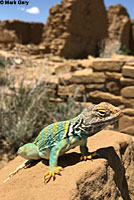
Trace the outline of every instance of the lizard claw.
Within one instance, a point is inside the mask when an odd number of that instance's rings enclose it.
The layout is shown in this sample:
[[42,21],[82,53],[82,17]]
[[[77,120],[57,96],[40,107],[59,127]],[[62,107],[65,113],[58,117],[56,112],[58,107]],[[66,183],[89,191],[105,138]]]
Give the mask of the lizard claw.
[[83,160],[85,161],[88,160],[92,160],[93,157],[97,155],[97,152],[95,152],[89,155],[83,155],[80,157],[80,161],[84,161]]
[[58,167],[51,167],[50,170],[48,170],[45,174],[44,179],[47,184],[49,182],[52,177],[54,181],[56,177],[55,178],[56,173],[57,175],[61,175],[60,171],[62,170],[62,167],[56,166]]

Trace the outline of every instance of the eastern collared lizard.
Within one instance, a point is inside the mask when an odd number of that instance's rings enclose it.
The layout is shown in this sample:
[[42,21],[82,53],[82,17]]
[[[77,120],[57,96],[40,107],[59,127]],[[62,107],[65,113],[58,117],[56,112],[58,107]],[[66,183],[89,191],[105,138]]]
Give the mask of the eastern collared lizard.
[[18,153],[19,155],[27,160],[21,165],[13,172],[9,174],[9,177],[5,181],[9,179],[21,169],[26,167],[27,162],[30,160],[39,160],[40,158],[49,159],[49,168],[44,177],[47,183],[53,176],[54,179],[56,174],[60,174],[61,168],[60,166],[57,166],[58,161],[58,157],[62,155],[70,149],[74,148],[74,147],[79,145],[82,156],[81,156],[80,160],[92,159],[92,157],[96,155],[96,152],[92,154],[88,152],[87,142],[87,138],[95,134],[105,128],[106,126],[115,122],[119,119],[122,113],[120,109],[106,102],[102,102],[102,103],[95,105],[94,104],[84,109],[79,115],[72,119],[65,121],[57,122],[47,126],[38,135],[33,143],[28,143],[19,148]]

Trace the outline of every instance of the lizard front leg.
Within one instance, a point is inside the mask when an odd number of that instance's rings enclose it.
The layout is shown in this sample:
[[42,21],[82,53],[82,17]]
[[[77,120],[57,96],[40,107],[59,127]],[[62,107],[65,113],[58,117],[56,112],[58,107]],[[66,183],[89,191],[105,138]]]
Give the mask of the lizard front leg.
[[93,159],[91,158],[97,155],[97,152],[89,153],[88,150],[87,143],[87,139],[85,139],[83,143],[83,144],[80,145],[80,150],[82,154],[81,158],[80,156],[80,161],[85,160],[85,161],[89,159],[89,160]]
[[45,174],[45,178],[44,176],[45,182],[49,182],[52,177],[53,177],[53,181],[55,179],[55,175],[57,174],[60,175],[60,170],[61,172],[62,168],[63,167],[57,166],[58,158],[60,153],[63,148],[67,148],[68,144],[69,144],[67,139],[65,139],[61,141],[56,144],[56,146],[55,146],[51,149],[49,161],[49,168],[47,172]]

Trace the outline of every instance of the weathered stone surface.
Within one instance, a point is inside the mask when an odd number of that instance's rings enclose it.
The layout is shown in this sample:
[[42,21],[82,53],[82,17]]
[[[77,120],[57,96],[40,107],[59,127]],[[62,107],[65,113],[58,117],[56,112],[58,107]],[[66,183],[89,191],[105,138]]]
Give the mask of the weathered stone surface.
[[132,108],[134,107],[134,98],[123,98],[122,96],[122,104],[126,105],[125,106],[125,107]]
[[44,48],[46,48],[46,52],[50,52],[55,54],[69,58],[80,58],[87,57],[89,54],[94,55],[96,54],[98,42],[104,39],[107,35],[107,19],[106,12],[103,1],[93,0],[82,1],[80,0],[64,0],[60,3],[55,5],[55,6],[50,8],[49,16],[47,22],[45,26],[43,39],[41,44],[44,44]]
[[123,61],[119,61],[108,59],[98,59],[94,61],[92,66],[94,70],[99,71],[113,71],[118,72],[116,71],[121,71],[121,69],[124,63]]
[[59,83],[61,84],[68,85],[66,84],[77,83],[88,83],[86,84],[91,83],[105,83],[105,79],[106,81],[104,73],[99,72],[93,73],[91,69],[86,69],[84,70],[79,70],[75,72],[71,73],[68,73],[64,75],[64,74],[59,77]]
[[122,47],[123,46],[124,46],[128,48],[130,47],[129,44],[130,28],[130,20],[129,15],[126,9],[126,8],[119,4],[113,6],[110,6],[108,9],[108,36],[111,41],[114,40],[116,40],[120,42]]
[[131,20],[130,34],[130,48],[131,52],[134,52],[134,19]]
[[90,58],[92,59],[84,59],[78,60],[78,64],[82,66],[84,68],[91,68],[94,60],[96,59],[94,58]]
[[129,66],[125,65],[124,67],[123,65],[122,72],[123,76],[125,77],[129,77],[134,78],[134,66]]
[[86,84],[85,86],[87,93],[88,91],[97,90],[103,90],[101,91],[105,90],[105,84],[99,84],[101,83],[97,84],[95,84],[89,83],[91,84]]
[[[120,118],[119,121],[118,126],[119,130],[125,132],[125,133],[130,134],[134,136],[134,132],[132,132],[134,129],[134,117],[126,116],[128,115],[122,115],[124,116]],[[130,129],[128,128],[131,127]],[[132,128],[133,126],[133,130]],[[130,131],[131,129],[131,133]],[[126,132],[127,131],[129,132]]]
[[114,94],[118,94],[119,96],[120,92],[120,89],[119,84],[113,81],[109,81],[111,82],[106,83],[106,87],[109,92]]
[[31,22],[27,22],[16,20],[5,20],[0,22],[0,29],[3,29],[8,30],[8,34],[11,34],[9,33],[14,32],[15,34],[16,39],[17,37],[17,42],[24,44],[30,44],[28,43],[39,44],[41,41],[43,32],[44,24],[42,23]]
[[133,86],[134,84],[134,79],[130,78],[127,78],[121,77],[120,81],[121,85],[126,86]]
[[18,41],[18,39],[15,33],[15,31],[10,31],[6,29],[3,29],[1,26],[0,29],[0,43],[8,44],[9,43],[14,43]]
[[130,126],[129,126],[121,130],[123,131],[120,132],[125,133],[126,133],[126,134],[134,136],[134,125]]
[[121,89],[121,94],[123,97],[130,98],[134,98],[134,86],[126,86],[128,87],[123,87],[125,88]]
[[130,57],[129,61],[126,62],[125,65],[130,66],[134,66],[134,55],[132,60],[131,61],[131,56],[128,57]]
[[127,55],[117,54],[112,54],[110,58],[114,60],[118,60],[123,61],[127,63],[129,62],[133,62],[134,60],[134,56]]
[[99,72],[93,73],[89,71],[89,73],[85,72],[87,71],[83,72],[82,71],[84,70],[79,70],[81,71],[77,71],[72,74],[72,78],[70,80],[71,83],[104,83],[106,78],[105,77],[104,73]]
[[134,107],[133,109],[131,108],[127,108],[123,110],[123,113],[126,115],[130,116],[134,116]]
[[54,68],[54,72],[57,76],[58,75],[66,73],[71,72],[72,67],[70,63],[63,63],[59,64],[55,64]]
[[106,101],[115,105],[121,105],[122,103],[122,97],[120,96],[116,96],[112,94],[105,92],[99,91],[95,90],[97,91],[90,92],[89,95],[89,100],[90,98],[94,101],[92,102],[98,103],[102,101]]
[[72,77],[72,73],[71,72],[69,73],[59,75],[59,84],[63,85],[67,85],[70,84],[70,81]]
[[7,182],[4,185],[2,182],[12,170],[13,172],[20,164],[24,162],[24,159],[18,157],[14,160],[8,163],[6,167],[0,170],[0,199],[5,200],[17,200],[19,195],[19,200],[29,199],[48,200],[48,199],[55,200],[63,199],[66,200],[77,200],[90,199],[97,200],[101,199],[110,200],[121,199],[128,200],[134,200],[134,172],[133,168],[134,164],[134,145],[132,137],[122,133],[111,131],[105,130],[101,132],[88,139],[88,144],[91,152],[96,151],[96,149],[99,154],[99,158],[93,160],[93,162],[89,161],[84,162],[79,162],[80,155],[79,152],[79,147],[70,150],[67,154],[62,156],[59,160],[59,165],[65,168],[62,172],[62,176],[56,176],[56,180],[44,185],[43,181],[43,177],[46,170],[48,170],[48,166],[44,163],[40,162],[35,165],[23,170],[19,172]]
[[59,56],[51,56],[50,58],[52,62],[56,63],[60,63],[64,62],[65,59]]
[[84,85],[70,84],[72,85],[65,86],[61,86],[61,84],[58,88],[58,95],[63,97],[66,96],[71,97],[75,95],[78,97],[82,97],[83,94],[85,94],[85,89]]
[[107,79],[112,80],[118,80],[119,81],[121,79],[122,75],[122,73],[112,72],[110,72],[106,71],[105,74]]
[[104,41],[102,45],[101,57],[111,57],[112,54],[117,54],[121,52],[122,54],[122,50],[120,50],[124,47],[130,49],[130,33],[131,25],[129,16],[126,9],[121,5],[117,4],[119,5],[110,6],[108,9],[107,15],[108,19],[108,38],[105,40]]

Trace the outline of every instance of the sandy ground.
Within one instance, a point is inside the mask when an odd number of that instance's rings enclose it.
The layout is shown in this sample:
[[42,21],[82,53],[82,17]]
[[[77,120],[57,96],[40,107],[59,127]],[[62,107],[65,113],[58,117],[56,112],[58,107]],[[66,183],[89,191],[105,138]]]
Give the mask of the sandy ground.
[[[59,165],[63,167],[62,176],[57,176],[55,181],[51,181],[45,185],[43,179],[45,173],[48,168],[48,163],[40,161],[30,168],[24,169],[20,171],[6,183],[3,183],[3,180],[7,178],[8,174],[16,169],[24,160],[23,158],[17,157],[12,161],[8,163],[5,167],[0,170],[0,199],[3,200],[49,200],[47,199],[56,200],[62,200],[60,199],[66,200],[70,198],[76,190],[77,186],[77,182],[83,175],[85,173],[90,170],[91,172],[95,168],[102,164],[105,164],[106,160],[102,158],[94,159],[92,162],[91,160],[79,162],[80,155],[79,152],[79,146],[74,149],[70,150],[67,154],[62,156],[59,160]],[[109,131],[104,130],[88,139],[88,146],[91,152],[101,148],[112,146],[114,145],[114,148],[118,147],[120,140],[126,140],[129,136],[120,133]]]

